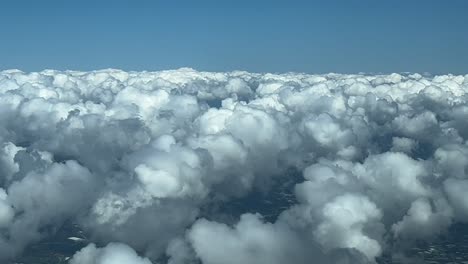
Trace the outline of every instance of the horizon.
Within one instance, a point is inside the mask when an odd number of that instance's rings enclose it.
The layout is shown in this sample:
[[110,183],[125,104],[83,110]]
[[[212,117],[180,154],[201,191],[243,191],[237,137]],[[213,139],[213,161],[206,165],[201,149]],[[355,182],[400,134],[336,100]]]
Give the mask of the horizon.
[[189,67],[181,67],[177,68],[173,68],[154,70],[127,70],[119,68],[103,68],[87,70],[61,69],[46,68],[41,70],[28,71],[16,68],[4,69],[0,69],[0,72],[4,72],[17,71],[24,73],[41,73],[46,71],[67,72],[79,72],[84,73],[91,72],[114,71],[120,71],[130,73],[144,73],[142,72],[151,73],[163,72],[176,71],[183,71],[187,70],[192,71],[203,73],[224,73],[243,72],[251,74],[273,74],[277,75],[294,74],[317,75],[354,75],[377,76],[385,76],[393,74],[397,74],[405,76],[414,74],[418,74],[422,76],[429,77],[441,76],[445,75],[458,76],[463,76],[468,75],[468,71],[465,73],[460,73],[456,74],[449,72],[443,73],[421,72],[325,72],[321,73],[307,72],[295,71],[273,72],[262,72],[258,71],[238,70],[220,71],[212,70],[200,70],[195,68]]

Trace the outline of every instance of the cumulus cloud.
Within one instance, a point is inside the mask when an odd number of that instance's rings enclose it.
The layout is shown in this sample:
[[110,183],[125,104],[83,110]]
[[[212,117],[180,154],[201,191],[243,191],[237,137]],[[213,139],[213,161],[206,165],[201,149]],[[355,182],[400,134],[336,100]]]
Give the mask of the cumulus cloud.
[[12,259],[22,255],[25,248],[51,236],[62,226],[73,222],[85,233],[90,243],[71,258],[70,264],[148,263],[299,263],[375,263],[381,254],[405,254],[405,248],[421,241],[428,241],[447,231],[453,223],[467,223],[468,203],[465,195],[468,191],[468,76],[423,76],[418,74],[358,75],[329,74],[313,75],[295,73],[279,74],[261,74],[242,72],[213,73],[184,69],[156,72],[126,72],[113,69],[89,72],[47,70],[33,74],[11,69],[0,73],[0,259]]
[[112,243],[103,248],[98,248],[93,244],[91,244],[77,252],[70,261],[70,264],[150,264],[152,263],[149,259],[138,256],[136,252],[131,248],[124,244]]

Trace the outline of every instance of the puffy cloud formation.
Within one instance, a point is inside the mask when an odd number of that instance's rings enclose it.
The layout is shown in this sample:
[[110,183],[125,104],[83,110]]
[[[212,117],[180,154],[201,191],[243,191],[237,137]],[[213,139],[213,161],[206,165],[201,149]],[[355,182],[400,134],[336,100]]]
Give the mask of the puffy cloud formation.
[[91,244],[82,249],[74,255],[74,257],[70,260],[70,264],[152,264],[150,260],[146,258],[139,257],[135,251],[131,248],[126,245],[117,243],[112,243],[103,248],[98,248],[93,244]]
[[214,73],[181,69],[161,72],[127,72],[116,70],[85,72],[47,70],[36,73],[7,70],[0,73],[0,260],[20,256],[26,247],[50,236],[63,225],[72,222],[80,227],[92,243],[106,247],[88,245],[73,256],[71,264],[141,263],[202,264],[294,263],[375,263],[383,253],[400,255],[413,243],[430,240],[445,232],[454,223],[467,223],[468,216],[468,76],[423,76],[418,74],[356,75],[259,74],[243,72]]

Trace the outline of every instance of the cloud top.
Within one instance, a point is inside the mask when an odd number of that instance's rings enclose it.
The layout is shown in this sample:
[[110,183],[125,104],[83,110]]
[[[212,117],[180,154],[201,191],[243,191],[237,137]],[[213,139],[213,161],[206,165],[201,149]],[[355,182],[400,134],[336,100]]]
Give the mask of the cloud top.
[[156,72],[127,72],[116,70],[85,72],[47,70],[33,73],[9,70],[0,73],[0,259],[10,259],[19,256],[26,247],[50,236],[65,223],[76,223],[88,236],[92,243],[74,255],[71,264],[139,263],[148,264],[165,260],[169,263],[310,263],[311,258],[320,263],[375,263],[383,253],[400,254],[413,243],[430,240],[445,232],[454,223],[467,223],[468,201],[464,196],[468,191],[468,75],[423,76],[418,74],[356,75],[333,74],[313,75],[294,73],[281,74],[237,72],[213,73],[184,69]]

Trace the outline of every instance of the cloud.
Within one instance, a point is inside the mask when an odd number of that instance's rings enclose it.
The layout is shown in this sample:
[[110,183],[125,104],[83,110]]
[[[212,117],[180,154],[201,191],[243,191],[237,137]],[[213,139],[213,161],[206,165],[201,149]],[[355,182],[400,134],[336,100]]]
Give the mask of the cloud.
[[152,263],[149,259],[138,256],[136,252],[131,248],[124,244],[112,243],[103,248],[97,248],[93,243],[87,246],[76,253],[70,261],[70,264],[135,264],[150,264]]
[[383,253],[402,254],[415,243],[430,240],[445,232],[455,223],[465,223],[468,215],[468,146],[468,76],[403,74],[378,75],[356,74],[260,74],[244,72],[200,72],[187,68],[177,70],[154,72],[126,72],[112,69],[89,72],[47,70],[33,73],[10,70],[0,72],[0,259],[11,259],[22,255],[25,248],[51,236],[64,225],[76,224],[92,243],[74,255],[71,264],[92,263],[297,263],[374,263]]

